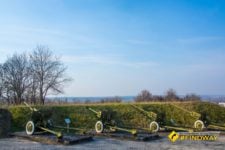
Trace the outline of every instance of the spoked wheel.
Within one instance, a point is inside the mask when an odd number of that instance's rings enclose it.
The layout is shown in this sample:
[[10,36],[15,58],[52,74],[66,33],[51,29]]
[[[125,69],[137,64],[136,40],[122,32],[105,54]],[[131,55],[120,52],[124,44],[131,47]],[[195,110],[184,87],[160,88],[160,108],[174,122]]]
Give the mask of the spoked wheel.
[[149,126],[150,126],[150,131],[153,132],[158,132],[159,128],[159,126],[157,122],[156,121],[152,121]]
[[26,131],[27,135],[32,135],[33,134],[35,130],[35,126],[33,121],[28,121],[26,125]]
[[102,121],[97,121],[95,125],[95,129],[97,133],[102,133],[104,129],[104,127]]
[[199,131],[203,130],[204,126],[205,128],[203,121],[199,120],[198,120],[196,122],[195,120],[194,127],[194,128],[198,130]]

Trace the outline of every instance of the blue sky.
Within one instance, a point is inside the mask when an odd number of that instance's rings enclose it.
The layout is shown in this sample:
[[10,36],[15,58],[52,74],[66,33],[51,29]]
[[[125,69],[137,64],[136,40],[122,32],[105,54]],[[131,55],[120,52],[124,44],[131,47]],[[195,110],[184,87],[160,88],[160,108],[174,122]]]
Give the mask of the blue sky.
[[75,80],[65,86],[65,96],[94,96],[135,95],[143,89],[149,90],[154,94],[164,94],[167,89],[172,88],[176,90],[178,94],[183,94],[190,93],[216,95],[225,93],[225,1],[221,0],[108,0],[9,0],[0,0],[0,63],[4,62],[6,58],[15,52],[30,51],[38,44],[47,45],[57,55],[61,56],[62,61],[68,66],[68,74]]

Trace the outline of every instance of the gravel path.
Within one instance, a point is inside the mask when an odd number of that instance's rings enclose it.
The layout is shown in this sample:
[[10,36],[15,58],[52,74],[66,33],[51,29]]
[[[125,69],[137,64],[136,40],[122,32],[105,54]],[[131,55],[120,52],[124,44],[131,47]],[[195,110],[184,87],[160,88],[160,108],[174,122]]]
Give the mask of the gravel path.
[[220,136],[217,141],[178,141],[174,143],[172,143],[165,137],[162,138],[158,140],[146,142],[140,142],[121,140],[106,138],[94,138],[94,141],[89,142],[75,145],[64,146],[62,145],[51,145],[43,144],[26,140],[18,138],[10,138],[0,139],[0,150],[53,150],[64,149],[66,150],[71,149],[92,150],[124,150],[150,150],[148,149],[157,150],[201,150],[199,149],[206,150],[210,150],[214,149],[219,150],[224,150],[225,148],[225,136]]

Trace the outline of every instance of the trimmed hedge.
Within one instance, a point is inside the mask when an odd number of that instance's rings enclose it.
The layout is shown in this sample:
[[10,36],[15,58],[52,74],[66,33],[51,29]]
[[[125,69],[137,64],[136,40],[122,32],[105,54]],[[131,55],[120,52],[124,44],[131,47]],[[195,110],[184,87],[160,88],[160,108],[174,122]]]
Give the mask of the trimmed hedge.
[[[88,129],[93,129],[96,122],[98,120],[93,113],[86,108],[87,106],[92,108],[96,110],[111,110],[117,112],[115,117],[117,122],[119,126],[134,127],[148,127],[151,120],[128,104],[126,103],[117,103],[113,104],[89,104],[71,105],[49,106],[38,106],[36,107],[44,111],[51,111],[52,115],[51,119],[53,120],[54,124],[59,125],[65,125],[64,119],[69,117],[72,122],[71,127],[78,127]],[[206,102],[174,102],[172,106],[171,103],[136,103],[137,106],[141,107],[145,110],[154,112],[158,114],[157,121],[164,125],[171,125],[171,119],[177,124],[181,126],[192,127],[197,118],[191,116],[188,112],[183,110],[186,109],[190,111],[194,111],[200,113],[206,118],[210,118],[211,122],[221,123],[225,123],[225,108],[218,105]],[[30,116],[30,112],[29,108],[22,106],[16,107],[10,107],[9,110],[12,114],[13,119],[12,122],[13,131],[24,130],[25,124],[29,120]],[[177,108],[177,106],[181,107],[182,109]]]

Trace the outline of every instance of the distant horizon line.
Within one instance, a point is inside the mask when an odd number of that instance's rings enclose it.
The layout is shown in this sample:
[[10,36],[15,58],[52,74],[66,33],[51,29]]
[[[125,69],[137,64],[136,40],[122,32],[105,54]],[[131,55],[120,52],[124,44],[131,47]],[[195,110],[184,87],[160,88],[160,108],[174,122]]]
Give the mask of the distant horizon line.
[[[66,98],[95,98],[93,97],[100,98],[119,97],[135,97],[138,95],[124,95],[120,96],[122,95],[107,96],[59,96],[55,95],[57,96],[50,95],[52,96],[47,96],[47,98],[53,98],[55,97],[64,98],[68,97]],[[206,97],[208,96],[213,97],[225,96],[225,94],[195,94],[198,96],[203,97],[207,96]],[[165,96],[165,94],[153,94],[153,96]],[[185,96],[189,94],[187,94],[181,94],[176,96],[182,96],[180,97]]]

